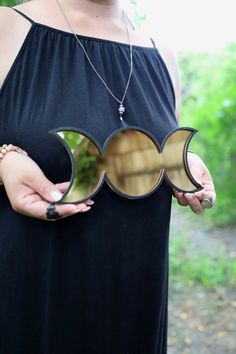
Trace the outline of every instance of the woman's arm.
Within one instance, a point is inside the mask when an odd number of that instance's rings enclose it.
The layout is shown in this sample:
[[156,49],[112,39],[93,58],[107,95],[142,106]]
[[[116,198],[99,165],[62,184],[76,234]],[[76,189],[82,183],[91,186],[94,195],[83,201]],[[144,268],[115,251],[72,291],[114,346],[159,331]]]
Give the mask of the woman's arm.
[[165,63],[169,73],[172,83],[174,89],[175,97],[175,112],[178,123],[180,122],[181,106],[181,90],[180,75],[178,59],[177,54],[163,43],[158,41],[159,42],[156,42],[157,47]]
[[[50,203],[54,203],[60,199],[68,186],[68,183],[64,183],[55,185],[49,181],[36,163],[29,157],[13,151],[6,154],[0,161],[0,178],[3,182],[3,186],[0,185],[0,188],[5,188],[8,197],[13,209],[20,213],[28,216],[42,219],[46,219],[47,209]],[[0,89],[19,50],[30,27],[30,24],[19,16],[11,9],[7,7],[0,7]],[[56,212],[62,217],[66,217],[74,214],[78,212],[83,212],[89,210],[92,202],[88,201],[77,205],[69,204],[56,206]],[[0,146],[6,142],[1,140]],[[5,117],[0,117],[4,122]]]
[[[35,162],[30,157],[14,151],[9,151],[0,161],[0,178],[4,184],[0,188],[5,188],[8,197],[12,207],[16,211],[27,216],[47,220],[47,213],[49,205],[61,200],[63,193],[68,189],[68,183],[53,184],[52,182],[47,179],[43,172]],[[88,211],[93,202],[89,200],[79,204],[72,204],[58,205],[55,207],[56,215],[62,218],[70,216],[80,212]]]
[[[214,184],[210,173],[207,167],[201,158],[197,155],[192,153],[188,153],[188,163],[191,173],[197,182],[201,184],[204,189],[200,191],[195,193],[182,193],[175,190],[173,192],[178,201],[179,204],[183,206],[189,206],[192,210],[194,212],[198,214],[202,213],[204,210],[200,201],[205,198],[211,198],[214,205],[216,201],[216,194]],[[175,99],[176,103],[175,110],[177,121],[180,122],[181,93],[181,86],[180,81],[179,66],[178,62],[177,57],[171,50],[162,43],[158,43],[158,48],[166,65],[170,75],[174,89],[175,93]]]

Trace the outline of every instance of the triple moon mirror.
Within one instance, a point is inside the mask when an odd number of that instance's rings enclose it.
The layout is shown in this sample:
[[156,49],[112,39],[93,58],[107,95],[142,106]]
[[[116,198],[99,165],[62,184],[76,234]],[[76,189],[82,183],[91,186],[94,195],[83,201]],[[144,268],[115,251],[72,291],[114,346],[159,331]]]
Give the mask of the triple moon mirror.
[[189,170],[187,159],[187,149],[191,139],[197,131],[191,128],[179,128],[168,134],[161,146],[151,134],[143,129],[135,127],[122,128],[117,130],[110,135],[102,147],[93,137],[82,131],[75,128],[63,127],[50,131],[65,147],[69,155],[72,166],[72,174],[70,184],[59,203],[78,203],[86,200],[94,196],[99,190],[104,182],[108,184],[114,192],[124,197],[131,199],[143,198],[153,193],[160,185],[164,178],[169,185],[179,191],[186,192],[194,192],[202,189],[202,186],[195,181]]

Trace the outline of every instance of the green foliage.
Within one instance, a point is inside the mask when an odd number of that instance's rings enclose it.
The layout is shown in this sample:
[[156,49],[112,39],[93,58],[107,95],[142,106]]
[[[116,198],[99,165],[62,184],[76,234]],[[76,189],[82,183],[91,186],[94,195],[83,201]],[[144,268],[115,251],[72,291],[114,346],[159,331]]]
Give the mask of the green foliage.
[[85,137],[81,134],[76,133],[72,131],[65,131],[60,134],[67,143],[73,155],[75,161],[76,161],[75,165],[76,173],[75,178],[75,182],[74,186],[78,186],[83,189],[85,194],[90,192],[90,189],[93,189],[97,182],[98,157],[94,155],[94,150],[92,153],[93,146],[90,141],[90,140]]
[[9,7],[16,5],[17,1],[15,0],[0,0],[0,6],[11,6]]
[[213,177],[215,183],[217,194],[217,204],[208,215],[212,217],[215,223],[220,225],[224,225],[236,222],[236,208],[233,206],[236,199],[236,64],[236,44],[230,44],[222,52],[213,54],[201,53],[186,53],[181,55],[180,60],[180,64],[182,72],[183,100],[182,120],[181,125],[196,127],[199,131],[191,147],[201,156],[206,163]]
[[171,282],[175,288],[181,288],[187,285],[192,287],[193,286],[200,285],[207,289],[214,289],[220,286],[231,286],[236,287],[236,258],[229,259],[229,258],[225,256],[224,249],[222,248],[218,250],[214,257],[209,255],[206,251],[194,252],[188,239],[184,236],[180,235],[170,242],[170,272]]
[[138,6],[138,1],[136,0],[131,0],[128,2],[132,5],[134,13],[133,14],[134,21],[137,27],[140,28],[141,28],[142,23],[147,20],[147,15],[145,13],[141,13],[141,12]]
[[95,186],[97,181],[97,170],[98,162],[97,157],[90,153],[89,149],[89,145],[90,145],[89,141],[85,141],[85,142],[81,147],[80,151],[79,152],[79,163],[77,163],[77,169],[76,182],[79,186],[84,188],[86,190],[88,187],[88,183],[89,185],[90,186]]

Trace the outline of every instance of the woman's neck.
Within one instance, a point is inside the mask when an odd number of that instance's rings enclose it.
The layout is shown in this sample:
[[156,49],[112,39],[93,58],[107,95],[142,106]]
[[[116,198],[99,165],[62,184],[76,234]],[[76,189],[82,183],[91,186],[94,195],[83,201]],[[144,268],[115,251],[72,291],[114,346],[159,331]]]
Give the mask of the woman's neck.
[[[105,39],[128,44],[129,41],[122,8],[119,0],[58,0],[62,10],[59,7],[56,0],[32,0],[17,6],[17,7],[24,12],[37,23],[45,24],[50,27],[59,29],[66,32],[74,32],[85,36]],[[131,40],[134,45],[145,46],[152,46],[148,37],[144,36],[132,26],[128,23],[131,36]],[[66,22],[62,12],[66,15],[73,31],[71,30]]]
[[[59,0],[60,3],[66,11],[78,11],[83,14],[89,15],[92,18],[102,18],[117,19],[121,18],[122,14],[122,11],[118,0]],[[54,1],[56,0],[52,0],[50,1]]]

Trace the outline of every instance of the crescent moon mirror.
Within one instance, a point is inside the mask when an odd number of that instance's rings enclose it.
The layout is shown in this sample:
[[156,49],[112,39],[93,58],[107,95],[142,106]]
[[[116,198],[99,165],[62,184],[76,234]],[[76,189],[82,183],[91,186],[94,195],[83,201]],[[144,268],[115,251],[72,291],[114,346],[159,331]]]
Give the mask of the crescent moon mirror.
[[93,137],[82,131],[75,128],[67,128],[63,127],[54,130],[50,132],[65,146],[71,161],[72,167],[72,174],[70,184],[68,189],[59,203],[78,203],[93,197],[100,189],[106,181],[113,191],[122,196],[131,199],[143,198],[153,193],[160,185],[164,178],[169,185],[179,191],[186,192],[194,192],[202,189],[202,186],[195,181],[189,169],[187,158],[187,149],[190,142],[197,130],[190,128],[179,128],[171,132],[164,140],[161,147],[151,134],[143,129],[136,127],[126,127],[117,130],[110,135],[102,147]]

